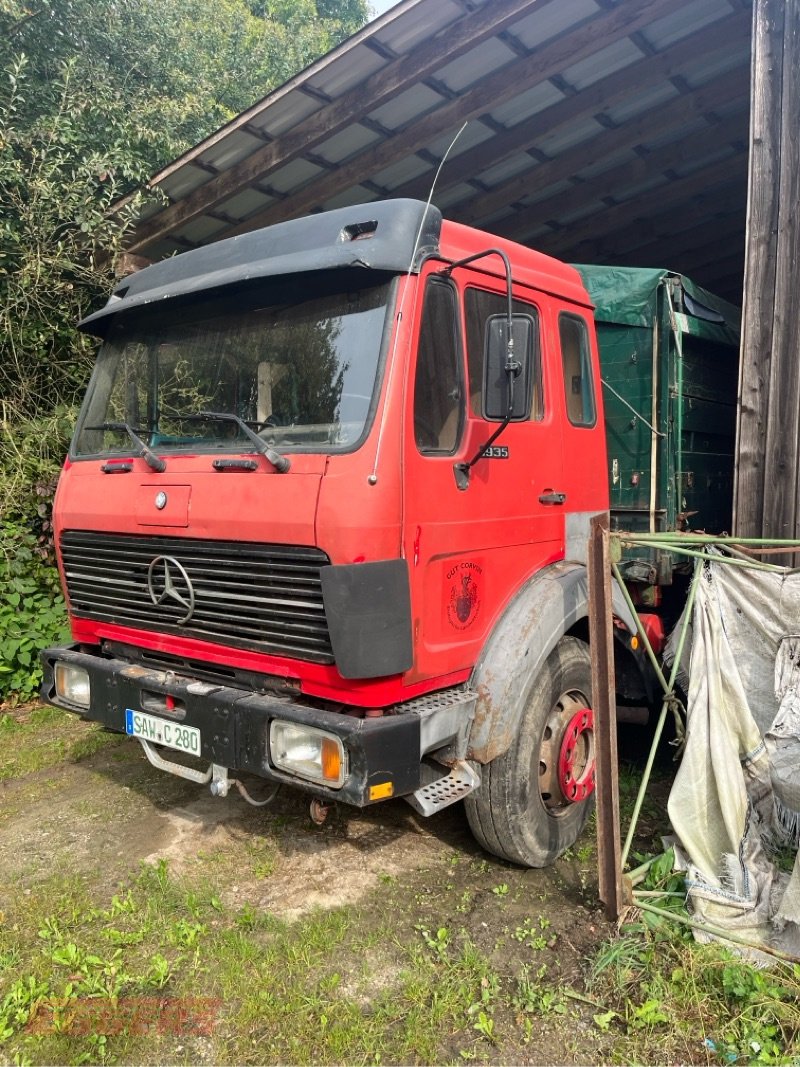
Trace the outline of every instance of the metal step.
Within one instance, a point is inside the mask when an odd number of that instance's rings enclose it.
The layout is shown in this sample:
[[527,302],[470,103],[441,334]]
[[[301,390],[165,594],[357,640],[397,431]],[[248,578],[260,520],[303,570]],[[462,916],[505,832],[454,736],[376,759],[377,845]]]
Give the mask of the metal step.
[[[477,692],[468,688],[459,687],[428,694],[396,706],[395,710],[397,714],[413,714],[420,718],[420,755],[422,756],[452,743],[460,736],[466,739],[473,716],[478,696]],[[453,751],[452,756],[462,755],[466,750],[466,744],[458,751]]]
[[405,798],[411,806],[423,816],[428,817],[462,799],[480,786],[481,780],[479,773],[465,761],[457,761],[452,768],[450,774],[417,790]]

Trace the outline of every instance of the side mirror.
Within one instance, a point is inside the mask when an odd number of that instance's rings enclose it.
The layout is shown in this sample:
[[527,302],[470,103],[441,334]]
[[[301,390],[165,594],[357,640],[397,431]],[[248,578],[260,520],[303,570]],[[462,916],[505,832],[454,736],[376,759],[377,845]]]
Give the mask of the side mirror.
[[508,355],[508,323],[506,315],[497,314],[487,319],[484,354],[483,416],[487,420],[505,420],[508,415],[511,380],[513,375],[513,408],[510,417],[511,421],[526,419],[530,413],[532,381],[534,322],[530,316],[514,315],[512,320],[513,360],[519,366],[512,372],[507,371]]

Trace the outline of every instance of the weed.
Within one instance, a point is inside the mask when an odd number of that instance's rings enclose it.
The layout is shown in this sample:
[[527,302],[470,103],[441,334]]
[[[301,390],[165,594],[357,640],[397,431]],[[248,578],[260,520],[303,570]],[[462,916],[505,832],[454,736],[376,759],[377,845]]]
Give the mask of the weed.
[[592,1016],[594,1022],[598,1029],[606,1033],[610,1028],[612,1021],[618,1017],[617,1013],[612,1010],[600,1013],[597,1013]]
[[247,843],[246,849],[252,860],[252,869],[255,876],[260,879],[269,877],[274,873],[276,865],[276,855],[267,839],[263,837],[258,837]]
[[661,1010],[661,1001],[654,997],[650,997],[640,1005],[633,1008],[630,1018],[632,1024],[634,1028],[649,1028],[669,1022],[668,1016]]
[[257,878],[262,879],[267,878],[274,873],[275,867],[275,858],[270,856],[256,862],[253,866],[253,872]]
[[0,1041],[5,1040],[32,1018],[43,999],[49,991],[49,985],[31,976],[16,979],[0,1003]]
[[424,925],[418,925],[414,927],[420,934],[427,947],[441,957],[446,955],[448,946],[450,942],[450,934],[447,928],[442,927],[431,933]]
[[38,931],[38,937],[44,940],[60,941],[64,938],[59,921],[55,916],[46,916],[43,921]]
[[494,1025],[494,1019],[484,1011],[479,1011],[477,1020],[473,1023],[473,1028],[493,1043],[495,1042]]
[[235,919],[236,925],[245,930],[251,930],[255,929],[258,923],[258,915],[254,908],[249,904],[245,904],[240,910]]
[[536,923],[531,918],[526,918],[522,925],[517,926],[511,935],[513,939],[536,950],[543,950],[554,945],[557,939],[556,935],[546,935],[545,933],[551,926],[550,920],[540,914]]
[[[627,933],[605,944],[595,957],[590,980],[593,988],[602,992],[612,1011],[595,1017],[595,1024],[602,1029],[618,1017],[630,1033],[668,1035],[673,1046],[687,1048],[693,1034],[699,1034],[709,1050],[730,1062],[780,1063],[793,1056],[800,1036],[800,967],[783,967],[777,972],[762,971],[719,945],[697,945],[684,932],[665,921],[655,928],[639,923]],[[652,876],[665,884],[666,859],[661,869]],[[666,885],[675,876],[666,874]]]
[[562,1015],[567,1013],[567,1007],[563,995],[557,987],[552,987],[549,982],[544,981],[548,971],[547,966],[543,964],[537,970],[532,978],[528,967],[523,968],[516,980],[516,990],[512,1002],[517,1011],[542,1016],[553,1014]]
[[184,948],[195,948],[200,937],[207,932],[207,927],[203,924],[196,922],[192,923],[182,918],[176,921],[169,933],[169,940],[171,944]]
[[0,976],[5,971],[16,971],[20,964],[22,958],[19,949],[13,947],[9,949],[0,951]]
[[151,964],[148,970],[138,984],[140,988],[144,990],[148,989],[163,990],[170,980],[172,976],[172,971],[168,961],[162,954],[158,953],[153,956]]
[[492,888],[492,893],[497,896],[500,897],[506,896],[509,892],[509,887],[507,883],[502,883],[497,885]]
[[137,909],[137,905],[129,888],[123,898],[117,895],[113,895],[110,907],[102,913],[104,918],[108,920],[114,919],[121,915],[129,915],[134,913]]

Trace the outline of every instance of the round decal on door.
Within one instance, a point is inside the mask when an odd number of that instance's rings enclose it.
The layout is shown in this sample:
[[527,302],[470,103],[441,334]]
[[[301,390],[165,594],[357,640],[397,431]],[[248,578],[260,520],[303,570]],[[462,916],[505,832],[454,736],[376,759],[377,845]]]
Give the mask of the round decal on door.
[[465,561],[451,567],[446,573],[446,586],[448,598],[446,608],[447,620],[454,629],[465,630],[475,622],[480,610],[483,593],[482,567],[473,561]]

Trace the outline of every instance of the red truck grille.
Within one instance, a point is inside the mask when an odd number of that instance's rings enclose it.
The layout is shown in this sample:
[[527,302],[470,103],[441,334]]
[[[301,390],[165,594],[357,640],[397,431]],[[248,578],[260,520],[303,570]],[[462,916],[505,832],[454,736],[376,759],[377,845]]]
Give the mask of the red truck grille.
[[320,569],[331,562],[322,551],[309,547],[100,533],[70,529],[62,533],[60,544],[71,609],[76,616],[154,631],[172,633],[322,663],[334,662],[321,592]]

